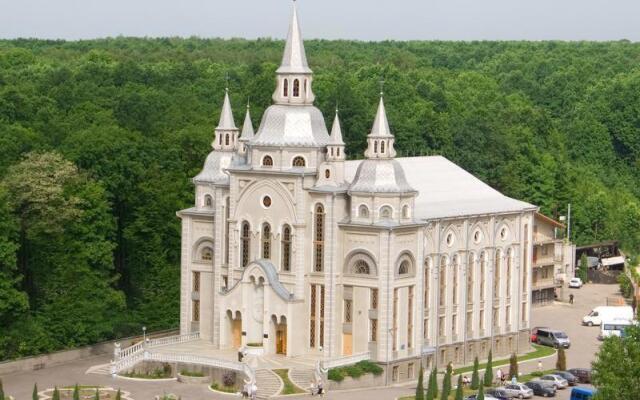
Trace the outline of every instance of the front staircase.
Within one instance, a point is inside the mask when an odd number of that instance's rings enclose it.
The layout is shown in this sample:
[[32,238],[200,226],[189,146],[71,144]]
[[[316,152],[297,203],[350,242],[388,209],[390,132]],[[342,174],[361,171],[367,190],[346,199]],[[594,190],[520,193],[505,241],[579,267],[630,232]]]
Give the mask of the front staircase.
[[111,375],[111,364],[101,364],[103,365],[98,365],[90,367],[85,373],[86,374],[108,375]]
[[309,389],[312,384],[316,382],[316,374],[314,368],[303,369],[305,368],[295,368],[289,370],[289,378],[295,385],[304,390]]
[[258,389],[257,393],[257,397],[261,399],[266,399],[272,396],[276,395],[281,391],[283,384],[280,378],[272,371],[268,369],[258,369],[255,371],[256,385]]

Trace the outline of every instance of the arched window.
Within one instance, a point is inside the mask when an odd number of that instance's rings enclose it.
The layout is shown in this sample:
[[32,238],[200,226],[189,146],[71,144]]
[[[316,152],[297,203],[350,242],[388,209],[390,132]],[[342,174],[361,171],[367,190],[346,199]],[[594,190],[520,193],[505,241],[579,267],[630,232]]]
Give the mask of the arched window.
[[212,261],[213,257],[213,251],[211,247],[205,247],[201,249],[200,257],[201,261]]
[[440,261],[439,272],[438,276],[439,282],[439,305],[444,307],[446,300],[446,269],[447,259],[443,256]]
[[356,274],[366,274],[366,275],[370,274],[371,269],[367,261],[361,259],[356,261],[353,267],[353,272]]
[[288,97],[288,88],[289,84],[288,83],[288,79],[284,79],[283,88],[283,95],[284,97]]
[[229,145],[229,134],[226,134],[225,137],[225,145]]
[[498,298],[499,296],[501,268],[501,261],[502,255],[501,250],[496,250],[495,254],[494,267],[494,279],[493,286],[494,298]]
[[410,218],[410,209],[408,205],[404,205],[402,209],[402,214],[404,219],[406,219]]
[[218,137],[219,141],[219,145],[222,145],[222,137],[221,133]]
[[300,87],[300,83],[298,79],[295,79],[293,83],[293,96],[295,97],[299,97]]
[[304,82],[304,93],[306,97],[307,91],[307,79],[305,79]]
[[204,198],[205,207],[212,207],[213,203],[213,201],[212,196],[207,194]]
[[430,280],[431,262],[429,258],[425,264],[424,275],[424,297],[423,301],[426,309],[429,305],[429,291],[430,287],[429,286]]
[[327,169],[325,171],[325,178],[328,179],[330,178],[330,171],[331,170]]
[[480,284],[480,300],[484,302],[485,296],[485,282],[487,278],[486,275],[487,257],[487,253],[483,252],[481,256],[480,267],[480,274],[479,278]]
[[380,218],[383,219],[388,219],[392,218],[392,208],[389,206],[382,206],[380,210]]
[[508,298],[511,294],[511,285],[512,255],[512,251],[510,248],[507,252],[506,259],[506,295]]
[[269,167],[273,166],[273,160],[271,156],[267,155],[266,154],[263,158],[262,163],[263,166]]
[[248,265],[250,256],[250,230],[249,223],[245,221],[242,225],[241,230],[241,263],[242,267],[246,267]]
[[408,260],[403,260],[400,264],[399,268],[398,269],[398,275],[408,275],[410,271],[410,261]]
[[291,270],[291,229],[288,225],[284,225],[282,232],[282,270],[287,272]]
[[323,272],[323,266],[324,236],[324,209],[322,205],[318,204],[315,209],[314,224],[315,231],[314,242],[314,270],[317,272]]
[[368,218],[369,216],[369,210],[367,206],[363,204],[359,206],[358,211],[358,216],[362,218]]
[[305,167],[306,163],[305,159],[301,156],[295,156],[292,162],[293,167]]
[[339,158],[340,154],[340,150],[339,146],[336,150],[337,155]]
[[262,258],[266,259],[270,259],[271,253],[271,228],[269,224],[265,223],[262,228]]
[[380,152],[384,154],[385,152],[385,141],[381,141],[380,146]]
[[453,256],[452,269],[452,295],[453,303],[455,306],[458,302],[458,279],[459,263],[459,259],[458,255]]
[[377,153],[378,143],[377,139],[375,142],[374,140],[374,153]]

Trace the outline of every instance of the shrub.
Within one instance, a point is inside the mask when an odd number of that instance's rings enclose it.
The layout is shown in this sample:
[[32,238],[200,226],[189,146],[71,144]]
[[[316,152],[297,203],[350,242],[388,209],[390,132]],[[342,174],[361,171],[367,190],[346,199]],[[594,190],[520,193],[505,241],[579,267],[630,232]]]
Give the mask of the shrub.
[[172,374],[172,368],[170,364],[166,363],[163,364],[163,369],[164,375],[169,376],[173,375]]
[[632,296],[633,292],[633,288],[632,283],[629,277],[624,273],[623,273],[618,276],[617,280],[620,287],[620,291],[623,296],[623,297],[628,298]]
[[181,370],[180,374],[184,376],[195,377],[203,377],[206,375],[202,372],[197,371]]
[[80,400],[80,391],[78,386],[77,383],[74,387],[73,396],[73,400]]
[[511,378],[515,376],[517,379],[518,375],[518,367],[517,354],[513,353],[510,358],[509,377]]
[[32,395],[32,400],[39,400],[37,385],[37,383],[34,383],[34,385]]
[[341,368],[333,368],[328,371],[328,379],[334,381],[339,382],[343,381],[345,376]]
[[383,368],[381,367],[377,364],[368,360],[364,360],[359,362],[355,365],[362,369],[365,373],[371,373],[377,376],[383,373]]
[[236,373],[231,371],[230,371],[223,373],[222,381],[224,386],[230,387],[235,385],[236,379]]

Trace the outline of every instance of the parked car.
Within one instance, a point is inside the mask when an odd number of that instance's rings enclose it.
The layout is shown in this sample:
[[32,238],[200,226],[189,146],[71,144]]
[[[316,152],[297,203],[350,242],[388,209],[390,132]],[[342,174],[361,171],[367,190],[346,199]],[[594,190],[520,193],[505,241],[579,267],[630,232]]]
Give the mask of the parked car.
[[572,389],[570,400],[591,400],[595,394],[595,390],[586,388],[578,387]]
[[485,393],[494,397],[498,399],[502,399],[509,400],[513,397],[503,388],[495,388],[493,389],[488,389]]
[[557,389],[564,389],[568,387],[568,383],[567,380],[558,375],[551,374],[547,374],[539,378],[541,381],[545,381],[553,384],[553,386]]
[[554,375],[558,375],[565,379],[568,382],[569,386],[575,386],[578,382],[578,378],[574,375],[571,373],[567,371],[557,371],[553,372]]
[[[506,400],[504,399],[499,399],[491,395],[487,394],[485,394],[484,399],[487,400]],[[476,400],[477,396],[477,395],[474,394],[464,399],[467,400]]]
[[546,328],[539,328],[537,331],[536,343],[543,345],[551,346],[555,348],[563,347],[567,349],[570,347],[570,340],[568,336],[563,332],[558,330],[554,330]]
[[513,398],[526,399],[533,397],[533,390],[523,384],[517,383],[515,384],[509,384],[505,385],[503,389],[507,393],[509,397]]
[[537,343],[537,331],[540,329],[549,329],[545,327],[534,327],[531,331],[531,342],[533,343]]
[[532,390],[533,390],[534,395],[538,396],[547,397],[554,397],[556,394],[556,388],[552,385],[548,385],[540,381],[531,381],[524,384]]
[[577,377],[578,381],[581,383],[591,383],[591,369],[585,368],[573,368],[566,371],[570,373]]
[[569,288],[581,288],[582,285],[583,287],[583,283],[580,277],[575,277],[571,279],[570,278],[569,285],[568,283]]

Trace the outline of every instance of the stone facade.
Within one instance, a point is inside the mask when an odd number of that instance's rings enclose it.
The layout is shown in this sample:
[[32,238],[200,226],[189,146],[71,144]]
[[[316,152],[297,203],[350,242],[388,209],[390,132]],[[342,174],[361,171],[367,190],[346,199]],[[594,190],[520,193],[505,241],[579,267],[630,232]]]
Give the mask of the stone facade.
[[240,133],[236,128],[227,94],[211,152],[201,173],[195,177],[195,207],[178,212],[182,225],[181,334],[199,330],[202,338],[221,348],[237,348],[250,344],[266,354],[280,353],[288,356],[309,355],[330,358],[370,351],[372,359],[386,366],[390,381],[415,378],[421,360],[431,366],[468,363],[476,355],[485,358],[491,348],[497,356],[527,350],[530,308],[532,229],[535,206],[505,197],[442,157],[397,158],[382,95],[363,161],[347,161],[337,112],[330,136],[321,113],[313,106],[312,73],[307,64],[295,9],[281,66],[278,70],[274,104],[268,108],[255,135],[248,116]]

